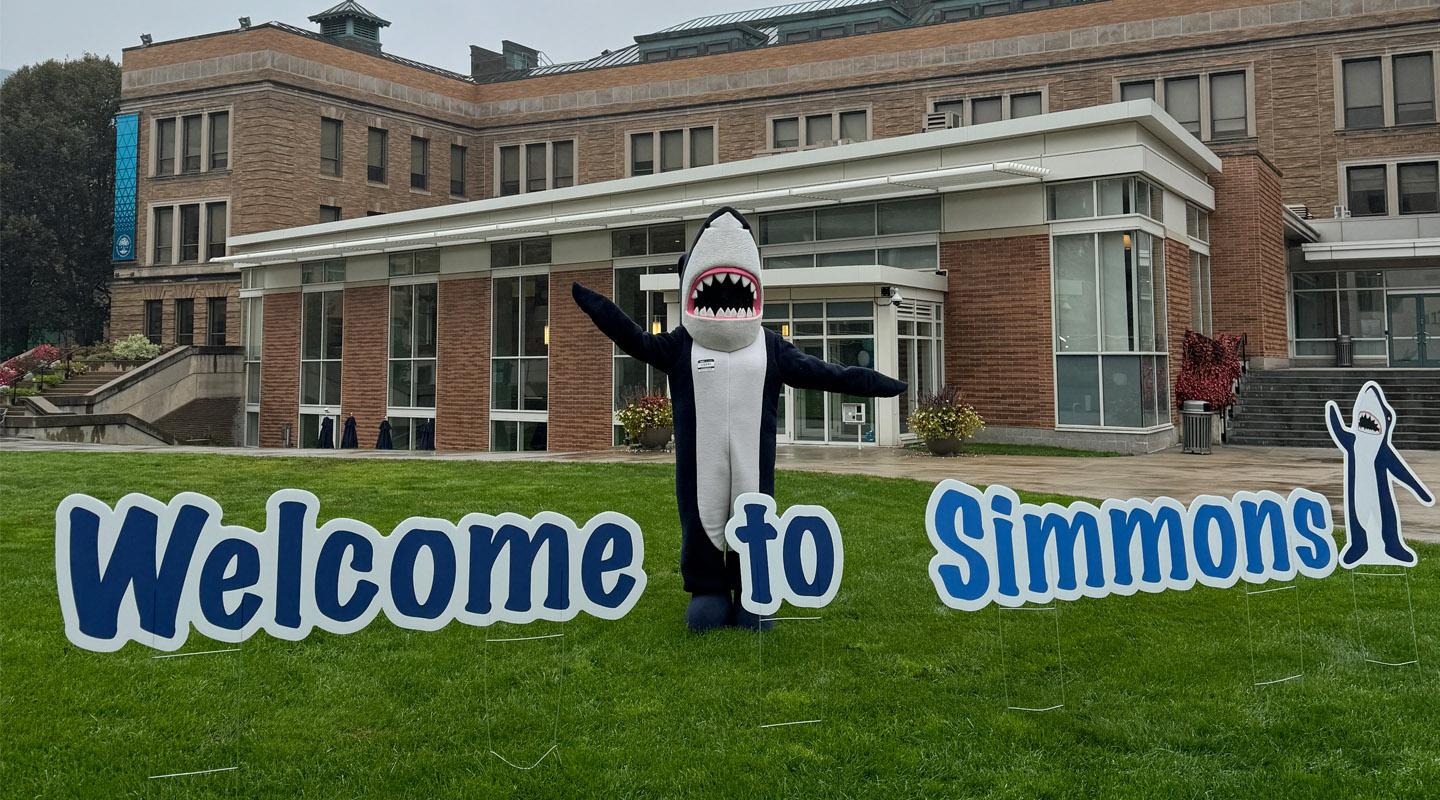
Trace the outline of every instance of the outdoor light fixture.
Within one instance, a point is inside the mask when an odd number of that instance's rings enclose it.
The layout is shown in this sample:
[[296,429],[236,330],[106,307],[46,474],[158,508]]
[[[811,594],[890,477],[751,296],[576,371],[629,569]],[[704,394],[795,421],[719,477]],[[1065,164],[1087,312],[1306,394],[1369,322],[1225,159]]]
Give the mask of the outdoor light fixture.
[[152,44],[152,38],[151,34],[147,33],[142,33],[140,36],[142,46],[148,46]]
[[241,29],[246,29],[250,28],[251,24],[251,18],[247,16],[243,16],[238,18],[239,25]]
[[790,335],[790,327],[789,323],[782,323],[781,328],[781,333],[782,337],[788,338]]
[[651,333],[657,335],[662,333],[662,324],[659,318],[657,317],[652,320]]
[[543,326],[543,344],[547,346],[550,344],[550,328],[548,324]]
[[1129,233],[1125,233],[1122,238],[1123,246],[1125,250],[1130,250],[1132,245],[1131,235]]

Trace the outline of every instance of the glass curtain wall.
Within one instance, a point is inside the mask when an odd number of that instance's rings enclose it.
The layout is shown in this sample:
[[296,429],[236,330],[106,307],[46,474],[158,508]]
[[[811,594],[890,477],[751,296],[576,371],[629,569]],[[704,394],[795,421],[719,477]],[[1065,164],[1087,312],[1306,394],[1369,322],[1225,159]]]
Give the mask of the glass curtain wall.
[[1054,236],[1053,248],[1057,423],[1062,426],[1103,427],[1145,429],[1170,424],[1164,284],[1163,240],[1140,230]]
[[497,278],[493,280],[491,391],[492,414],[491,449],[496,451],[545,450],[547,435],[545,413],[548,408],[548,274],[541,274]]
[[908,416],[921,397],[938,390],[943,383],[943,317],[940,305],[931,303],[905,303],[897,307],[898,363],[898,376],[908,383],[907,391],[899,397],[899,429],[902,434],[909,433]]

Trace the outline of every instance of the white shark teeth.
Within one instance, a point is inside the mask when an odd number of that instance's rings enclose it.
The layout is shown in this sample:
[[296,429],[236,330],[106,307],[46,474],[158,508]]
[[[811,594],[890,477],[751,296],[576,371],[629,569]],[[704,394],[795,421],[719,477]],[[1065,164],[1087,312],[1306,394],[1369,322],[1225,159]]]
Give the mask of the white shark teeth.
[[715,276],[711,275],[707,275],[702,279],[701,284],[702,287],[707,287],[711,285],[714,280]]
[[753,289],[753,283],[749,278],[741,275],[739,279],[742,286],[748,289]]

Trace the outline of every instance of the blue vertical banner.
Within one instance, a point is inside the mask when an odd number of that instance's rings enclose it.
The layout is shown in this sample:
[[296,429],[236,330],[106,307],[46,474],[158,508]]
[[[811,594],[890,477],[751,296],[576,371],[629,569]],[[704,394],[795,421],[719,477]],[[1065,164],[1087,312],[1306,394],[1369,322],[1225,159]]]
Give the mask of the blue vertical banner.
[[138,136],[139,122],[137,113],[119,114],[114,118],[116,141],[112,253],[113,262],[135,261],[138,150]]

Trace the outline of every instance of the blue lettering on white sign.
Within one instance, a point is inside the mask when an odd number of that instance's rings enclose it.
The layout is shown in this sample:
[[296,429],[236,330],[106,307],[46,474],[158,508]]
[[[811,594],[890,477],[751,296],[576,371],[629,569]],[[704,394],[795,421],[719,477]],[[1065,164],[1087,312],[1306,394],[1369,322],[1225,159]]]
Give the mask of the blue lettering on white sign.
[[802,608],[819,608],[828,604],[838,590],[843,570],[843,547],[839,528],[829,511],[820,506],[792,506],[781,516],[776,516],[776,504],[772,497],[758,493],[745,493],[736,498],[725,533],[727,543],[740,555],[742,584],[741,603],[745,609],[758,615],[776,614],[783,601]]
[[617,512],[598,513],[582,528],[563,515],[545,511],[531,518],[512,513],[467,515],[457,522],[423,517],[406,518],[387,537],[363,522],[341,518],[318,525],[319,501],[309,492],[286,488],[268,498],[266,528],[261,532],[221,523],[222,509],[212,498],[193,493],[178,494],[167,504],[143,494],[128,494],[113,507],[81,493],[67,497],[56,511],[56,568],[59,593],[68,638],[82,648],[109,653],[131,640],[169,652],[182,647],[191,629],[228,644],[243,641],[262,629],[279,639],[300,640],[316,628],[341,635],[359,631],[382,612],[398,627],[432,632],[454,620],[475,627],[497,622],[568,621],[581,612],[607,620],[619,619],[631,609],[645,588],[643,536],[636,522]]
[[1297,574],[1319,579],[1332,573],[1337,564],[1329,503],[1323,495],[1297,487],[1286,497],[1270,491],[1237,493],[1234,497],[1199,496],[1188,507],[1171,498],[1107,500],[1098,507],[1082,501],[1070,505],[1021,503],[1013,489],[993,484],[984,491],[958,480],[945,480],[933,490],[926,511],[927,532],[936,552],[928,571],[941,600],[952,608],[975,611],[991,603],[1012,607],[1022,604],[1192,588],[1195,584],[1223,588],[1243,580],[1252,583],[1292,580]]

